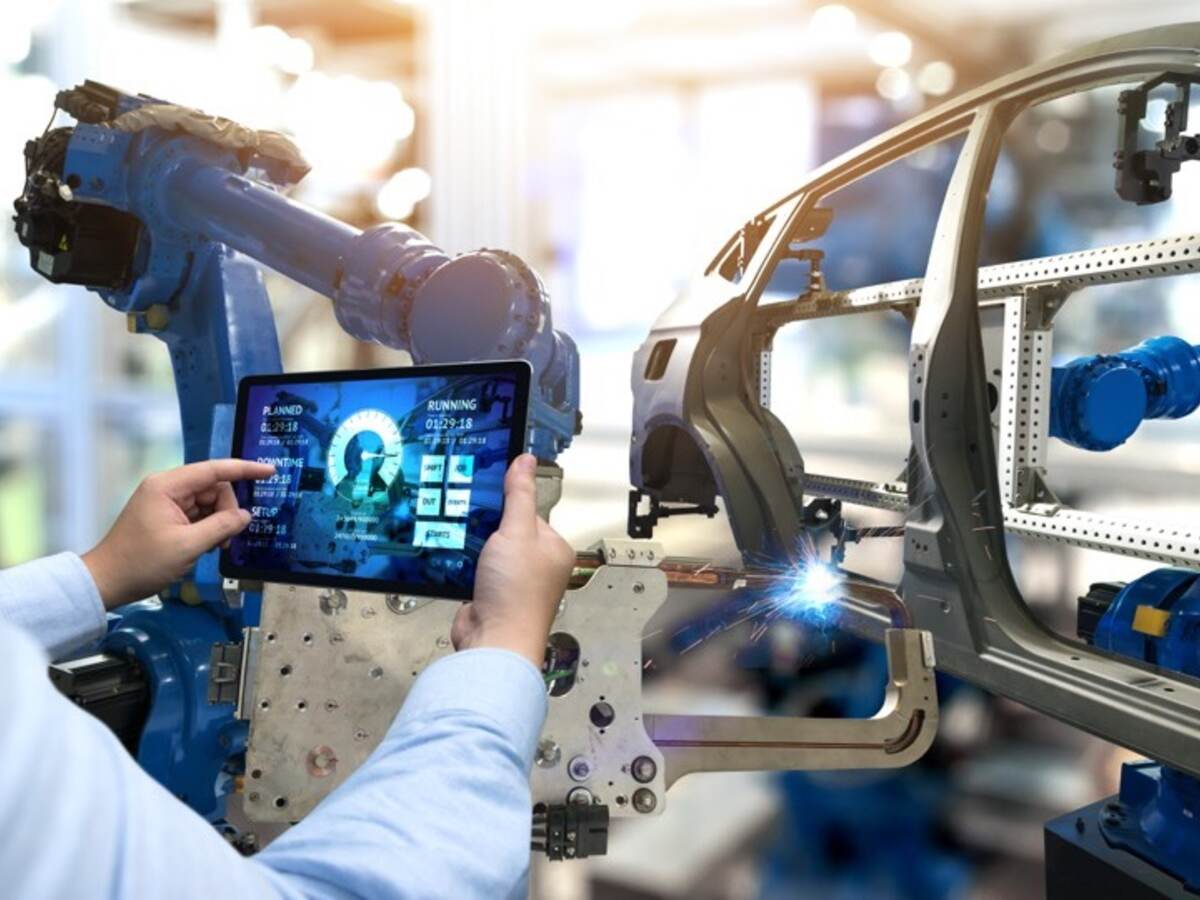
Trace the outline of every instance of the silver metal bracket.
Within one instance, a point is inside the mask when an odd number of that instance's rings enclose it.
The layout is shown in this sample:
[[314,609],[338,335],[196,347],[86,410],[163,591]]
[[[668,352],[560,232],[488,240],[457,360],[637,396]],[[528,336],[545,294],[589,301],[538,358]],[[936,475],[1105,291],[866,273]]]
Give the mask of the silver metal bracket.
[[222,584],[222,592],[223,598],[227,606],[232,609],[238,609],[242,608],[243,602],[243,595],[240,589],[237,579],[224,578]]
[[[427,665],[452,651],[449,631],[459,603],[421,598],[268,583],[264,585],[257,654],[247,708],[251,724],[247,749],[244,811],[252,822],[297,822],[368,757],[387,731],[414,680]],[[409,609],[403,604],[410,599],[416,600]]]
[[[255,822],[298,821],[364,761],[382,739],[421,670],[451,651],[450,628],[460,604],[423,598],[267,584],[263,594],[258,664],[254,666],[252,699],[247,702],[251,720],[246,767],[245,812]],[[567,691],[552,694],[531,782],[533,802],[607,804],[614,816],[644,815],[662,810],[665,789],[663,756],[647,735],[641,707],[641,637],[647,621],[666,599],[666,576],[658,566],[663,556],[661,545],[647,541],[613,540],[600,543],[607,561],[582,588],[566,593],[551,634],[579,649]]]
[[605,538],[588,548],[602,553],[606,565],[644,567],[658,568],[663,559],[663,548],[655,541],[617,538]]
[[1045,483],[1046,462],[1045,455],[1049,432],[1053,309],[1057,309],[1066,294],[1055,285],[1029,287],[1005,301],[1003,336],[1003,378],[1000,407],[998,446],[1003,497],[1006,506],[1020,508],[1034,502],[1055,502],[1056,498]]
[[235,704],[235,719],[246,719],[247,691],[252,689],[258,650],[258,628],[244,628],[242,642],[217,643],[213,645],[210,657],[209,680],[207,697],[210,704],[229,703]]
[[704,771],[824,770],[897,768],[913,763],[927,751],[937,733],[938,711],[931,635],[926,630],[889,628],[884,634],[888,665],[888,683],[884,702],[876,715],[868,719],[647,715],[647,728],[666,759],[668,787],[685,774]]
[[212,646],[210,657],[208,692],[207,696],[209,704],[228,703],[237,703],[241,680],[242,647],[241,643],[217,643]]
[[563,607],[552,626],[552,635],[566,635],[579,644],[579,661],[572,686],[562,696],[549,696],[549,710],[531,783],[535,804],[587,803],[608,805],[612,816],[635,816],[661,812],[665,805],[666,780],[663,754],[650,739],[642,706],[642,635],[648,621],[667,599],[667,579],[659,565],[663,558],[662,546],[649,540],[607,539],[598,544],[606,561],[585,585],[566,594]]
[[[652,541],[610,539],[597,544],[605,562],[581,588],[567,592],[552,626],[550,646],[572,648],[570,669],[548,678],[548,711],[531,777],[532,802],[550,807],[565,804],[605,805],[614,817],[652,815],[664,809],[666,788],[685,773],[709,770],[889,768],[914,762],[932,742],[938,715],[932,675],[932,649],[926,632],[895,628],[887,633],[889,680],[885,703],[875,718],[860,720],[648,715],[642,710],[642,633],[666,599],[668,586],[662,546]],[[264,589],[257,664],[252,665],[246,703],[251,719],[246,765],[245,814],[253,822],[292,822],[301,818],[366,759],[387,731],[414,680],[427,665],[451,651],[449,631],[459,603],[422,601],[409,607],[400,596],[266,584]]]

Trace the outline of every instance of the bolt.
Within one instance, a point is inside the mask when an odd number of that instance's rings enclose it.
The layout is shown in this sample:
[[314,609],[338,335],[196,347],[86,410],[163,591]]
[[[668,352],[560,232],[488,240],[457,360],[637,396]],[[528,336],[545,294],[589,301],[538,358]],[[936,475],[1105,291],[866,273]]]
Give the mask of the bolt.
[[377,614],[374,608],[370,606],[367,606],[362,609],[361,615],[364,619],[368,619],[372,618]]
[[566,800],[568,804],[573,805],[584,806],[591,805],[594,799],[592,793],[586,788],[582,787],[578,787],[571,790],[567,795]]
[[633,592],[636,594],[640,594],[644,592],[645,588],[644,584],[640,582],[633,583]]
[[339,632],[334,632],[330,637],[330,642],[333,644],[338,644],[344,641],[344,636]]
[[361,729],[357,729],[354,734],[354,739],[360,742],[365,740],[369,735],[365,730]]
[[636,552],[633,548],[627,549],[627,557],[631,560],[636,559]]
[[323,778],[334,772],[338,761],[335,753],[330,747],[322,745],[314,748],[309,752],[307,760],[307,770],[312,777]]
[[633,797],[633,805],[636,810],[641,813],[646,814],[654,811],[657,805],[657,798],[653,791],[647,788],[641,788],[634,792]]
[[655,554],[653,550],[647,550],[647,559],[653,561],[655,558]]
[[445,636],[438,636],[436,643],[437,647],[442,648],[446,648],[450,646],[450,640]]
[[319,603],[322,612],[327,615],[335,615],[339,613],[347,607],[348,603],[345,593],[339,590],[326,590],[319,593]]
[[1084,820],[1082,817],[1077,817],[1074,824],[1075,829],[1077,833],[1082,834],[1085,832],[1086,828]]
[[339,708],[339,703],[334,700],[328,700],[325,704],[325,709],[328,711],[333,711]]
[[576,756],[569,761],[568,768],[568,774],[574,781],[581,782],[587,780],[590,776],[592,772],[592,766],[590,762],[586,757],[580,756]]
[[260,798],[260,794],[257,792],[250,792],[247,799],[251,802],[257,802]]
[[554,767],[561,760],[561,749],[557,743],[549,739],[545,739],[540,742],[537,749],[536,762],[539,767],[546,768]]
[[394,613],[402,615],[409,613],[416,609],[417,605],[417,601],[415,597],[396,594],[388,594],[385,599],[388,609]]
[[641,784],[645,784],[651,782],[656,777],[657,771],[657,766],[655,761],[649,756],[640,756],[635,758],[631,766],[631,773],[634,779]]

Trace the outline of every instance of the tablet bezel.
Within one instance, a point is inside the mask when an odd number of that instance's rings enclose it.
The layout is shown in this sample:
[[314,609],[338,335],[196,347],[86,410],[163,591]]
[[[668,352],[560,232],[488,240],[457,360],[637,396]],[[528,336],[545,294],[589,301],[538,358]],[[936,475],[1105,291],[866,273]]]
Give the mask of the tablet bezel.
[[[253,375],[246,376],[239,380],[231,453],[234,458],[242,459],[242,449],[250,388],[255,386],[354,381],[379,381],[396,379],[469,375],[505,374],[513,376],[516,384],[513,414],[514,426],[509,437],[507,466],[527,447],[528,413],[533,367],[525,360],[503,360],[472,363],[458,363],[369,369],[316,371]],[[227,548],[221,548],[219,565],[220,573],[225,578],[389,594],[399,594],[469,601],[473,592],[473,585],[466,587],[428,582],[418,583],[317,573],[303,573],[262,570],[234,564]]]

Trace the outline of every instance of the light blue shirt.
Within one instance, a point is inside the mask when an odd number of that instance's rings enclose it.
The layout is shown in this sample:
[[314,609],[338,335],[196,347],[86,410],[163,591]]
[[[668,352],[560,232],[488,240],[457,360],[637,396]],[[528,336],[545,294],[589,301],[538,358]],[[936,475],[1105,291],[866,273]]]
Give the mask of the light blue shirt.
[[47,900],[58,898],[439,898],[498,898],[526,896],[531,826],[529,771],[547,706],[542,678],[529,660],[503,650],[482,649],[456,653],[433,664],[417,679],[391,729],[367,762],[302,821],[253,858],[242,858],[205,822],[144,773],[102,724],[76,707],[52,688],[45,671],[48,659],[104,634],[105,614],[92,579],[78,556],[62,554],[0,572],[0,896]]

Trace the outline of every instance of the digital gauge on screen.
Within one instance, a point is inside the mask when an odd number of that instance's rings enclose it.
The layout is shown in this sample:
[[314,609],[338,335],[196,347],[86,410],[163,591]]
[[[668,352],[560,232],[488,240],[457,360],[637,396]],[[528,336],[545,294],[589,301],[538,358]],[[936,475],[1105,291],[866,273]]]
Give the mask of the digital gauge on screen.
[[336,492],[347,499],[357,501],[384,497],[399,471],[401,464],[402,438],[396,422],[385,412],[375,409],[365,409],[357,412],[345,419],[337,428],[330,442],[326,462],[328,474]]

